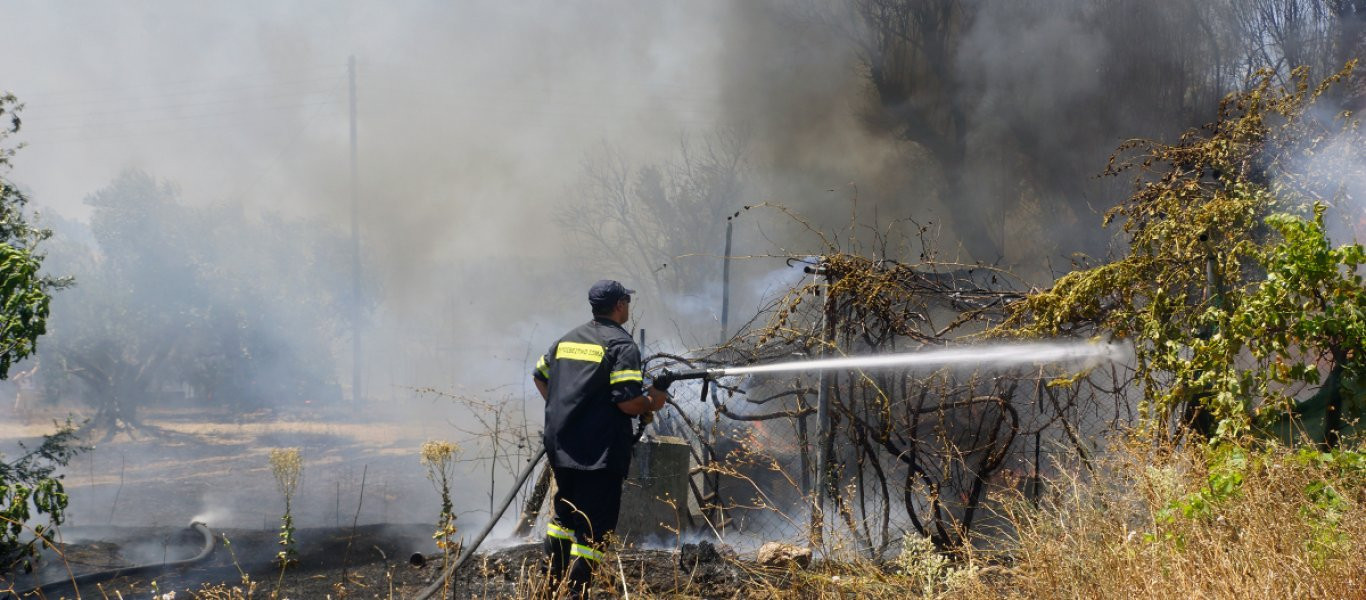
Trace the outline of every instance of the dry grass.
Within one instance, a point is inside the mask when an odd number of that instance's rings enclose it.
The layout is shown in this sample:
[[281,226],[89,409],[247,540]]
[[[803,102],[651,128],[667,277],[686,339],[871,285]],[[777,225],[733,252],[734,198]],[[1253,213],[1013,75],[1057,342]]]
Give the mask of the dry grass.
[[1015,540],[1005,552],[1010,566],[1007,577],[996,585],[983,586],[989,593],[962,597],[1057,598],[1366,598],[1366,564],[1359,551],[1366,546],[1366,512],[1363,508],[1366,468],[1360,453],[1343,453],[1334,457],[1276,446],[1246,451],[1189,450],[1157,452],[1130,447],[1113,454],[1093,483],[1066,481],[1054,489],[1059,493],[1039,509],[1020,502],[1007,502],[1005,513],[1017,529]]
[[[1070,479],[1054,482],[1053,495],[1038,507],[1020,499],[1003,499],[1002,517],[1013,529],[990,549],[967,552],[956,561],[946,561],[915,538],[908,539],[899,559],[886,563],[861,562],[819,563],[809,570],[761,571],[746,565],[750,577],[730,597],[783,599],[868,598],[934,598],[978,600],[992,598],[1155,598],[1159,599],[1366,598],[1366,563],[1360,552],[1366,545],[1366,455],[1356,451],[1330,455],[1275,446],[1235,450],[1190,449],[1157,451],[1135,445],[1112,453],[1087,480]],[[685,588],[654,594],[629,579],[630,599],[699,597]],[[598,579],[604,597],[624,597],[621,576],[605,568]]]
[[[925,598],[979,600],[991,598],[1226,598],[1244,600],[1267,598],[1366,598],[1366,562],[1360,557],[1366,542],[1366,449],[1332,454],[1253,444],[1243,448],[1158,450],[1134,443],[1096,461],[1094,475],[1056,480],[1040,506],[1018,498],[1000,498],[1000,516],[1011,530],[997,535],[994,544],[947,561],[920,538],[907,538],[897,559],[880,563],[858,560],[819,562],[810,569],[764,570],[746,561],[733,564],[741,573],[721,594],[695,580],[700,576],[656,559],[624,567],[612,553],[598,574],[598,598],[669,599],[712,597],[786,599],[867,598]],[[507,598],[545,594],[545,582],[538,569],[525,563],[477,578],[487,585],[461,589],[462,597]],[[256,586],[246,579],[241,585],[205,586],[188,596],[224,600],[248,600],[258,595]]]

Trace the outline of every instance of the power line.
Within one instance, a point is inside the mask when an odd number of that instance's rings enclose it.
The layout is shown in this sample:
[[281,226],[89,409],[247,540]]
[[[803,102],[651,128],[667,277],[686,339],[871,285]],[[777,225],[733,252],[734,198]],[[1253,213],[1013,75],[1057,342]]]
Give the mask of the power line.
[[[257,81],[262,76],[292,73],[321,72],[330,72],[335,70],[334,66],[319,66],[293,69],[286,69],[247,73],[232,77],[226,78],[198,79],[162,82],[152,82],[130,86],[114,86],[99,88],[30,92],[26,93],[26,97],[39,97],[73,95],[92,94],[106,95],[111,91],[128,91],[161,87],[168,88],[191,85],[214,84],[237,81]],[[331,79],[337,79],[341,76],[332,76]]]
[[43,133],[81,129],[167,122],[214,118],[297,108],[306,108],[335,102],[335,98],[313,102],[262,106],[238,110],[188,115],[182,115],[113,121],[93,124],[74,124],[23,130],[30,133]]
[[[237,99],[219,99],[197,102],[136,107],[88,112],[49,112],[49,107],[43,105],[25,108],[24,113],[25,119],[29,121],[44,120],[50,120],[56,118],[76,118],[98,116],[110,116],[152,111],[170,111],[188,108],[194,108],[227,104],[241,104],[243,100]],[[335,86],[330,88],[311,89],[288,92],[278,92],[252,98],[256,100],[283,99],[335,92]]]
[[[436,98],[428,88],[421,93],[406,93],[392,85],[380,85],[375,88],[376,104],[391,109],[368,111],[373,115],[409,115],[431,111],[449,112],[453,102],[469,101],[468,112],[478,115],[503,115],[513,118],[541,117],[560,118],[568,122],[633,123],[648,121],[694,128],[715,126],[724,115],[711,98],[688,107],[672,101],[681,97],[646,98],[639,103],[604,102],[610,95],[599,98],[577,93],[567,94],[547,86],[548,97],[522,93],[509,94],[483,87],[470,87],[461,92]],[[336,102],[334,97],[313,102],[271,104],[234,110],[110,120],[91,124],[73,122],[46,124],[64,114],[48,115],[40,109],[29,121],[45,125],[23,128],[24,135],[96,130],[92,134],[60,139],[41,139],[29,142],[49,145],[168,135],[229,126],[233,124],[184,127],[160,131],[145,129],[103,135],[102,130],[123,126],[205,120],[299,108],[310,109]],[[332,89],[314,89],[276,92],[263,98],[275,100],[304,99],[320,95],[333,95],[344,77],[332,76],[281,83],[264,83],[164,95],[158,99],[199,94],[219,93],[329,81],[335,84]],[[214,99],[205,101],[79,113],[64,113],[68,119],[87,117],[116,117],[154,112],[242,105],[241,101],[230,99]]]
[[[542,101],[527,99],[497,101],[492,99],[475,106],[461,107],[463,112],[481,115],[504,115],[515,118],[525,118],[529,116],[559,117],[568,122],[581,122],[588,120],[599,122],[634,123],[642,119],[691,127],[711,127],[717,124],[721,115],[717,111],[702,107],[690,108],[610,105],[590,102],[580,103],[568,103],[560,101]],[[428,112],[451,112],[452,106],[451,102],[433,98],[405,98],[401,100],[380,103],[393,110],[386,114],[410,115]],[[386,111],[370,111],[370,115],[383,115]]]
[[100,94],[66,100],[47,100],[16,92],[16,96],[28,107],[35,109],[61,109],[114,104],[132,104],[161,101],[168,99],[203,96],[218,96],[266,88],[282,90],[301,86],[336,83],[338,77],[323,77],[279,82],[264,82],[255,84],[211,87],[192,90],[167,90],[136,95],[124,96]]
[[[535,80],[529,84],[525,78],[509,77],[499,79],[466,77],[452,80],[447,73],[422,69],[387,69],[382,71],[376,71],[371,80],[390,81],[402,80],[398,73],[430,73],[438,79],[446,90],[463,92],[471,89],[494,90],[501,87],[503,91],[524,91],[549,93],[569,88],[563,84],[550,85],[547,80]],[[697,85],[654,80],[647,82],[633,80],[607,79],[588,80],[576,77],[572,80],[574,88],[611,90],[617,87],[624,86],[634,90],[647,89],[664,91],[671,90],[669,97],[682,97],[686,94],[695,97],[719,97],[723,92],[722,88],[708,89]],[[397,87],[391,85],[385,87]]]
[[[315,106],[310,112],[302,126],[298,128],[288,140],[268,163],[266,169],[258,173],[251,183],[243,189],[247,191],[243,195],[250,198],[258,185],[269,175],[273,174],[280,163],[280,159],[286,154],[312,125],[323,112]],[[334,88],[328,92],[339,92],[339,89]]]
[[[83,125],[66,125],[37,128],[23,128],[21,135],[37,133],[73,133],[79,130],[101,130],[91,135],[52,139],[34,139],[26,142],[31,146],[54,145],[78,142],[94,142],[170,135],[239,126],[236,121],[225,123],[189,126],[166,130],[139,129],[134,131],[107,134],[103,132],[125,125],[144,125],[224,118],[298,108],[310,108],[338,104],[336,99],[314,102],[265,106],[242,110],[117,121]],[[683,127],[702,128],[715,126],[717,116],[706,110],[651,110],[643,107],[631,110],[627,117],[605,110],[580,111],[558,109],[544,105],[520,107],[506,104],[500,105],[491,104],[477,109],[475,113],[486,116],[501,116],[510,119],[524,119],[529,116],[559,117],[566,121],[575,123],[592,122],[602,124],[631,124],[645,121],[670,124]],[[449,110],[450,105],[434,103],[412,103],[408,108],[392,107],[399,110],[369,111],[371,115],[397,115],[410,116]]]
[[[240,123],[236,122],[198,125],[171,129],[157,130],[140,129],[135,131],[91,137],[82,137],[51,139],[42,139],[31,141],[25,140],[25,144],[31,147],[38,146],[47,146],[81,142],[81,143],[114,140],[126,140],[134,138],[151,137],[182,134],[229,127],[240,128]],[[286,106],[271,107],[262,109],[227,112],[186,118],[217,118],[248,114],[257,114],[274,110],[284,110],[292,108],[304,108],[336,104],[335,99],[320,102]],[[147,122],[167,122],[186,119],[160,119]],[[123,123],[108,123],[102,127],[113,127]],[[27,129],[23,133],[29,133]]]

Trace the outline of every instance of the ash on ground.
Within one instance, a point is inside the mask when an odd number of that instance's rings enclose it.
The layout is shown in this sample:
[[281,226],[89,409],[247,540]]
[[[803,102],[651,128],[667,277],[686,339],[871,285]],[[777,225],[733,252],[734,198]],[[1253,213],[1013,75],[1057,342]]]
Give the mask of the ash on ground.
[[[620,598],[623,594],[620,586],[623,579],[632,594],[711,598],[744,597],[739,592],[758,577],[765,576],[742,561],[729,548],[704,541],[698,544],[685,544],[677,551],[626,547],[613,555],[601,568],[615,572],[616,577],[600,576],[596,598]],[[528,588],[544,582],[545,555],[541,543],[528,543],[506,548],[477,557],[455,577],[456,597],[525,598],[535,591]],[[601,589],[610,584],[605,579],[618,589]]]
[[[273,530],[230,530],[216,533],[221,543],[208,559],[196,565],[143,576],[125,576],[80,586],[81,597],[158,597],[197,598],[411,598],[441,576],[444,558],[431,546],[430,529],[419,525],[372,525],[355,528],[320,528],[299,531],[299,563],[282,573],[273,561],[277,540]],[[746,598],[745,590],[779,584],[790,572],[764,571],[726,547],[706,541],[682,546],[677,550],[627,547],[614,554],[601,567],[612,572],[599,575],[595,598],[621,598],[623,581],[631,594],[691,598]],[[451,578],[448,598],[527,598],[545,583],[545,559],[541,543],[527,542],[476,555]],[[140,528],[123,531],[104,540],[65,544],[66,563],[53,566],[76,575],[127,566],[143,559],[145,538],[170,546],[166,551],[170,561],[192,554],[198,541],[184,531]],[[48,586],[40,597],[50,599],[78,597],[70,585]],[[20,592],[38,583],[30,576],[13,587]],[[48,570],[40,581],[51,582],[63,579]]]

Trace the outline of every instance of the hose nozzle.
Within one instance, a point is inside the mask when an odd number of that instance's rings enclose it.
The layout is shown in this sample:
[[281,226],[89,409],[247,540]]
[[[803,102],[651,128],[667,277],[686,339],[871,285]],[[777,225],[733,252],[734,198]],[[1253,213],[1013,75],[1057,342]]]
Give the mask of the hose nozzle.
[[704,369],[691,369],[674,372],[665,371],[664,375],[674,381],[682,380],[703,379],[710,379],[724,375],[723,369]]
[[704,368],[700,369],[690,369],[678,371],[672,371],[668,369],[662,370],[659,375],[655,376],[653,379],[655,387],[662,390],[667,390],[668,386],[674,382],[682,380],[705,379],[714,379],[723,376],[726,372],[721,368]]

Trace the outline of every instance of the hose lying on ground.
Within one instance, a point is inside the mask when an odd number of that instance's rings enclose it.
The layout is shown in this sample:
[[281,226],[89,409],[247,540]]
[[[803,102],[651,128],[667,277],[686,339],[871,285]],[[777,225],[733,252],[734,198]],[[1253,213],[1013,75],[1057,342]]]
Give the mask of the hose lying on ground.
[[462,566],[469,560],[509,507],[526,481],[545,455],[545,451],[543,447],[527,464],[495,512],[491,514],[489,520],[484,527],[468,544],[457,559],[446,567],[437,579],[415,596],[413,600],[427,600],[443,590],[445,582]]
[[[55,590],[70,588],[77,589],[81,586],[88,585],[113,579],[117,577],[146,576],[158,574],[166,571],[199,563],[211,555],[216,546],[215,536],[206,524],[196,521],[189,526],[203,536],[203,544],[199,552],[193,557],[181,560],[154,564],[138,565],[95,572],[51,582],[17,593],[17,598],[24,598],[38,593],[40,597],[47,597]],[[3,595],[0,600],[9,600],[11,596]]]

